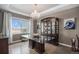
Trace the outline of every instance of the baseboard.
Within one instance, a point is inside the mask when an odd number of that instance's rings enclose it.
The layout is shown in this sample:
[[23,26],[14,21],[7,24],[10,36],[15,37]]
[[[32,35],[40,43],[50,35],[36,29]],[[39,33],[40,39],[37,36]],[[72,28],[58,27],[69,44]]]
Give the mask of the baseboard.
[[10,45],[15,44],[21,42],[21,40],[16,40],[18,41],[14,41],[11,43],[8,44]]
[[72,46],[67,44],[61,43],[58,44],[64,46],[71,48]]

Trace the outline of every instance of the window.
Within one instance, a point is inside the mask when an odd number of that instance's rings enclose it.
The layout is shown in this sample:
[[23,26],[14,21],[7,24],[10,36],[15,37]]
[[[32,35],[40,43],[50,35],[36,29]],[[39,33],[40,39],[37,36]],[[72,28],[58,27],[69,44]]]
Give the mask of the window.
[[30,20],[29,20],[18,18],[13,17],[12,20],[12,34],[14,35],[15,34],[28,35],[30,34]]

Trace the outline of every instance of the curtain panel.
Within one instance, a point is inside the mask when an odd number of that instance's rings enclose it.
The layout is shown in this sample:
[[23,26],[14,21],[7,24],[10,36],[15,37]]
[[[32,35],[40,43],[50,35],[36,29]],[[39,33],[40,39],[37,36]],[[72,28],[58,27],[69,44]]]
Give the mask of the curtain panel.
[[3,23],[3,35],[9,38],[9,43],[13,42],[12,41],[12,40],[11,27],[12,27],[10,23],[11,23],[12,19],[12,15],[10,13],[6,12],[4,12]]

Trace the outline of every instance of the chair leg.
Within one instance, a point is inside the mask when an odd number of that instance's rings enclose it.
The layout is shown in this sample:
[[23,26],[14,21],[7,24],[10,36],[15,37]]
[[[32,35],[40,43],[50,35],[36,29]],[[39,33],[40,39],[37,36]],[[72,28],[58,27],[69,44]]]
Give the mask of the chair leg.
[[76,47],[75,42],[72,42],[72,51],[76,52],[74,51],[76,51]]

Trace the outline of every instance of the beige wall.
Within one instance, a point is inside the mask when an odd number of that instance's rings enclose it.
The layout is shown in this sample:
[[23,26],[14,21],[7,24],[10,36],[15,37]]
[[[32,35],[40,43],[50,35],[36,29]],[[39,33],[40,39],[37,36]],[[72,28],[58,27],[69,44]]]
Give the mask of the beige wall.
[[[60,27],[59,30],[60,34],[59,35],[59,42],[62,43],[66,44],[71,45],[71,39],[74,38],[76,39],[76,36],[74,35],[79,34],[79,7],[77,7],[72,9],[67,10],[54,14],[50,15],[53,17],[57,17],[60,18],[59,23],[60,24],[59,27]],[[65,30],[64,27],[64,19],[68,19],[69,18],[76,18],[76,29],[74,30]]]

